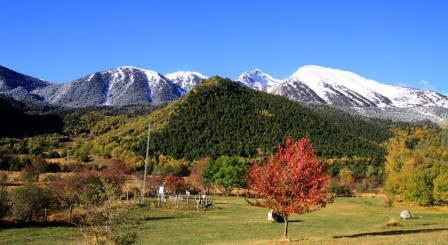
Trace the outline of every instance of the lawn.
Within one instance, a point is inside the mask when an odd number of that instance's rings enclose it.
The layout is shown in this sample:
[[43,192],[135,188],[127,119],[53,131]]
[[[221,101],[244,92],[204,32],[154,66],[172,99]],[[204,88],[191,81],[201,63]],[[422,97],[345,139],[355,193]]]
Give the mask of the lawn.
[[[319,211],[302,215],[292,215],[289,234],[292,241],[307,244],[423,244],[448,244],[448,208],[396,205],[390,210],[383,206],[383,198],[337,198],[335,203]],[[283,224],[272,224],[267,221],[266,210],[250,206],[241,198],[232,197],[226,198],[218,196],[215,200],[215,206],[207,211],[194,211],[162,208],[138,208],[133,211],[135,215],[144,216],[144,220],[137,228],[139,244],[242,244],[264,244],[281,243],[279,238],[282,234]],[[77,243],[70,237],[75,228],[59,227],[42,228],[38,227],[6,229],[0,231],[0,244],[48,244]],[[408,220],[402,221],[396,226],[385,226],[391,216],[398,218],[399,212],[403,209],[408,209],[412,211],[415,218]]]

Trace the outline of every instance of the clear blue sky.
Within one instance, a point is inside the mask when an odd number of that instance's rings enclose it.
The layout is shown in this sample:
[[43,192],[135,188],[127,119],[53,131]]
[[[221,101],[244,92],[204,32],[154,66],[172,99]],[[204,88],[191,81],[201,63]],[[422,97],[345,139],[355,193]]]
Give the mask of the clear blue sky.
[[434,89],[444,93],[448,93],[448,1],[387,1],[383,0],[367,1],[250,1],[236,0],[216,1],[208,0],[104,1],[85,0],[61,1],[30,1],[15,0],[2,2],[0,6],[0,64],[24,73],[55,82],[69,81],[90,73],[123,65],[131,65],[166,73],[178,70],[194,70],[210,75],[217,74],[234,78],[242,72],[254,68],[259,68],[279,78],[287,77],[302,65],[313,64],[350,70],[382,82]]

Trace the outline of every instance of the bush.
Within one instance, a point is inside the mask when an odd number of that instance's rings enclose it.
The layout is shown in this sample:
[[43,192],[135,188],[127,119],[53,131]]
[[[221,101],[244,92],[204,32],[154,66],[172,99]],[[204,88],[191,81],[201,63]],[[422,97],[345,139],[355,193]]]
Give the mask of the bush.
[[18,171],[22,169],[23,165],[19,158],[15,156],[4,156],[0,157],[0,169],[3,170]]
[[23,166],[32,164],[32,160],[33,160],[31,156],[27,155],[26,155],[21,158],[21,162]]
[[48,163],[45,168],[45,172],[50,172],[52,173],[61,172],[61,168],[59,164],[57,163]]
[[442,172],[434,181],[433,193],[434,201],[439,204],[444,204],[448,203],[448,172]]
[[204,181],[208,184],[214,184],[224,189],[224,194],[227,195],[231,192],[233,188],[243,188],[247,185],[244,177],[251,164],[246,159],[234,157],[222,156],[215,161],[208,164],[204,170],[203,175]]
[[9,213],[10,208],[9,204],[8,195],[6,188],[7,178],[6,174],[0,174],[0,220]]
[[351,192],[347,187],[336,184],[338,183],[331,182],[329,188],[329,192],[331,192],[338,196],[351,196]]
[[150,165],[155,165],[153,168],[152,174],[166,176],[171,175],[184,177],[189,175],[190,171],[189,170],[189,162],[184,159],[175,159],[171,157],[162,155],[159,155],[159,157],[150,161],[153,163]]
[[60,165],[60,171],[63,172],[70,172],[70,170],[68,166],[66,165]]
[[67,155],[67,150],[63,150],[59,153],[59,157],[61,158],[65,158]]
[[8,200],[7,191],[5,190],[0,190],[0,220],[4,217],[9,213],[10,208]]
[[91,159],[87,154],[83,154],[79,156],[78,159],[82,162],[90,162],[91,160]]
[[47,158],[61,158],[60,154],[56,151],[51,151],[47,154]]
[[368,183],[367,182],[364,182],[360,183],[356,183],[355,185],[355,189],[357,193],[363,193],[368,191],[369,189]]
[[28,222],[32,221],[34,215],[40,210],[44,208],[48,207],[50,199],[49,193],[47,189],[34,184],[28,184],[13,189],[11,193],[11,198],[13,215],[17,218],[23,221],[27,220]]
[[20,171],[24,166],[24,165],[18,158],[14,157],[10,159],[9,164],[9,170],[14,171]]
[[0,155],[0,169],[3,170],[9,170],[10,165],[9,164],[8,158],[7,158],[2,155]]

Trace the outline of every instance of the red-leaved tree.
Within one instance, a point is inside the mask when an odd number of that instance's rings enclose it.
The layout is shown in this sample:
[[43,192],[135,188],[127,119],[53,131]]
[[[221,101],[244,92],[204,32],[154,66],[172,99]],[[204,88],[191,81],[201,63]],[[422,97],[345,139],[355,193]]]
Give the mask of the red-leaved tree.
[[195,190],[200,191],[204,189],[204,185],[203,174],[204,170],[207,166],[207,164],[209,164],[210,159],[208,158],[201,158],[203,159],[196,160],[195,164],[192,169],[190,174],[189,183]]
[[315,156],[313,151],[313,147],[308,137],[295,141],[289,136],[285,139],[285,148],[279,145],[275,156],[266,160],[262,165],[255,164],[250,168],[246,177],[248,188],[263,198],[255,203],[257,206],[269,208],[284,219],[284,237],[288,238],[288,215],[292,213],[306,213],[323,207],[328,203],[332,202],[334,197],[332,193],[328,192],[329,182],[329,177],[325,171],[325,165],[319,162]]
[[170,175],[165,178],[165,184],[170,191],[174,194],[177,194],[178,191],[185,189],[185,182],[183,178],[176,176],[174,176]]

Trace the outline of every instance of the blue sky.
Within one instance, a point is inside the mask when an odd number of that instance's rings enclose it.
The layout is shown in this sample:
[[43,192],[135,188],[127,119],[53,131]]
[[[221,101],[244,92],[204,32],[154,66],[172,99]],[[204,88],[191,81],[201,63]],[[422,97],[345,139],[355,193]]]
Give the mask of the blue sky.
[[448,1],[367,1],[281,1],[243,1],[239,0],[213,1],[208,0],[110,1],[29,1],[2,1],[0,15],[0,64],[21,72],[55,82],[69,81],[90,73],[123,65],[131,65],[166,73],[178,70],[194,70],[210,75],[218,74],[232,78],[249,69],[259,68],[278,78],[286,77],[303,65],[313,64],[349,70],[382,82],[434,89],[444,93],[448,93]]

